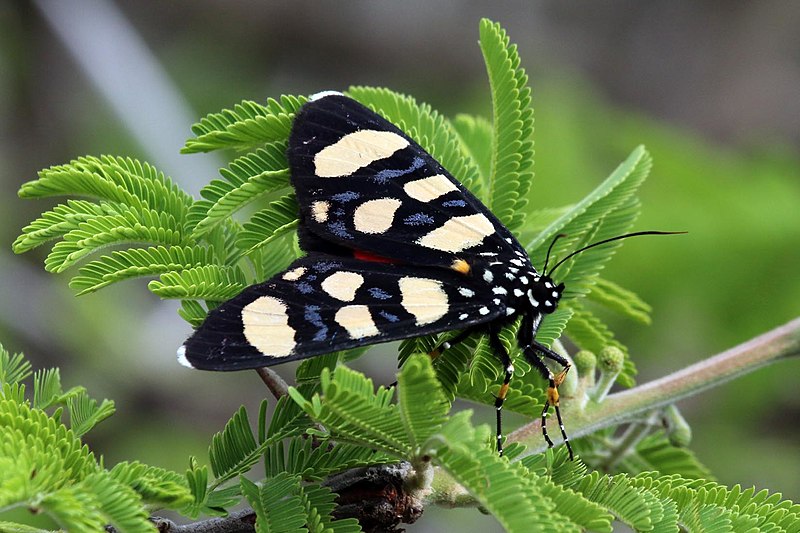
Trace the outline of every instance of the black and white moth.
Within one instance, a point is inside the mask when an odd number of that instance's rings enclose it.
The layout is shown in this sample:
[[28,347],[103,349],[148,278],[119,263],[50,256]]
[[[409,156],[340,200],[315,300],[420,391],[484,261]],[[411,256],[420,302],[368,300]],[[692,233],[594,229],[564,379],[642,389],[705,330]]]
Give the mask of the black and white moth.
[[[550,406],[555,407],[564,441],[570,446],[561,420],[557,388],[570,366],[568,361],[534,339],[543,317],[555,311],[565,287],[533,267],[527,253],[507,228],[437,161],[397,127],[354,100],[339,93],[327,92],[313,97],[295,116],[287,151],[292,181],[300,208],[298,233],[301,247],[307,253],[274,277],[248,288],[210,312],[205,321],[179,349],[179,361],[189,367],[206,370],[225,371],[258,368],[359,346],[460,329],[461,333],[436,349],[442,351],[473,334],[486,334],[505,371],[495,403],[497,414],[497,447],[502,455],[501,410],[515,368],[498,335],[504,326],[522,317],[517,340],[523,355],[550,383],[541,422],[545,439],[552,446],[544,421]],[[555,376],[542,358],[552,359],[564,368]]]

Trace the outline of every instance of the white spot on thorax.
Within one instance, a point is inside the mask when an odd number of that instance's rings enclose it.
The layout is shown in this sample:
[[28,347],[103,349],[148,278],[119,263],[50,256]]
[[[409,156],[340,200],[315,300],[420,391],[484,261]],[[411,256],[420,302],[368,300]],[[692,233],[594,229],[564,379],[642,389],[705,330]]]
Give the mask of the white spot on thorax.
[[425,278],[403,277],[397,282],[401,293],[401,306],[409,313],[415,317],[417,325],[425,325],[436,321],[446,314],[449,308],[448,299],[440,281]]
[[408,182],[402,187],[408,196],[421,202],[429,202],[452,191],[458,190],[455,184],[443,175],[439,174],[433,176]]
[[362,275],[352,272],[340,271],[334,273],[325,279],[321,284],[322,289],[328,294],[333,297],[343,301],[352,301],[358,288],[363,284],[364,280]]
[[516,297],[520,297],[524,295],[523,291],[518,288],[514,288],[513,292]]
[[364,305],[349,305],[341,308],[337,311],[334,318],[336,322],[346,330],[351,338],[356,339],[378,335],[380,333],[373,320],[368,307]]
[[339,141],[324,148],[314,156],[315,174],[320,177],[339,177],[348,176],[357,170],[367,166],[376,161],[389,157],[409,144],[405,138],[393,132],[373,130],[360,130],[344,136]]
[[499,286],[497,287],[493,287],[492,290],[494,294],[500,294],[505,295],[507,294],[507,290],[503,287]]
[[484,315],[482,316],[488,315],[490,311],[489,310],[487,307],[484,306],[479,309],[479,314]]
[[359,205],[355,210],[353,218],[355,229],[361,233],[374,234],[379,234],[383,233],[389,229],[393,222],[395,213],[401,204],[400,200],[392,198],[379,198],[381,199],[370,200]]
[[266,356],[275,357],[285,357],[291,354],[296,344],[294,337],[295,332],[288,323],[287,305],[279,299],[271,296],[262,296],[247,305],[242,310],[243,333],[248,342]]
[[449,252],[459,252],[463,250],[480,244],[486,236],[493,234],[495,230],[490,220],[484,214],[478,213],[477,214],[452,218],[448,220],[441,226],[433,230],[416,241],[420,245],[429,248]]
[[462,296],[470,298],[474,296],[474,291],[470,289],[463,287],[462,287],[458,289],[458,291]]
[[483,272],[483,279],[488,283],[490,283],[494,280],[493,275],[491,271],[487,270]]

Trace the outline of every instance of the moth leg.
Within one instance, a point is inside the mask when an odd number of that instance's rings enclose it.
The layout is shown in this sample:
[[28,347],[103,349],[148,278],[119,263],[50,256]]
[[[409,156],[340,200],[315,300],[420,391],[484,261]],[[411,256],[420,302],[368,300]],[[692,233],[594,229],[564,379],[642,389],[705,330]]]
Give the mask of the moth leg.
[[[570,460],[574,460],[574,454],[564,427],[559,405],[559,395],[557,387],[562,383],[571,365],[565,358],[539,343],[534,341],[531,345],[525,348],[523,353],[527,361],[531,363],[548,382],[547,396],[541,417],[541,424],[543,436],[549,447],[554,445],[547,432],[546,419],[550,406],[554,407],[562,436],[569,453]],[[554,377],[552,372],[545,364],[539,353],[546,357],[556,361],[564,366],[564,370]]]
[[489,342],[494,352],[499,358],[504,369],[504,378],[499,390],[495,398],[496,420],[496,435],[497,449],[500,456],[504,455],[502,444],[503,439],[502,430],[502,408],[508,393],[510,381],[513,375],[514,369],[509,355],[501,341],[499,335],[499,329],[491,328],[489,332]]
[[466,340],[471,334],[475,332],[475,328],[469,328],[462,331],[452,338],[440,344],[429,353],[432,360],[438,357],[446,350]]

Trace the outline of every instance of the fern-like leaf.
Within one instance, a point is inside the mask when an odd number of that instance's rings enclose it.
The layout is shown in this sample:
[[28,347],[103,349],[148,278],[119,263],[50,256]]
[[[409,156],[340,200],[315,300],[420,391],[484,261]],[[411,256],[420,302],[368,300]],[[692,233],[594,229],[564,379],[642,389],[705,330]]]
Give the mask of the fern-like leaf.
[[163,298],[200,299],[219,302],[232,298],[244,289],[249,283],[240,269],[215,265],[207,265],[200,267],[192,268],[176,272],[168,272],[161,275],[159,279],[151,281],[148,285],[150,291]]
[[223,431],[214,435],[209,451],[209,456],[214,477],[227,479],[246,472],[259,460],[259,455],[253,453],[257,446],[249,421],[246,409],[243,405],[227,423]]
[[298,208],[296,199],[292,193],[271,203],[268,207],[255,213],[244,225],[236,241],[236,246],[248,254],[295,230],[298,224]]
[[450,408],[450,403],[444,394],[436,378],[429,355],[417,354],[407,361],[398,377],[398,388],[399,398],[398,402],[400,417],[404,425],[412,447],[416,449],[435,432],[439,430],[441,426],[445,421]]
[[191,127],[196,137],[187,141],[181,153],[209,152],[214,150],[230,148],[238,150],[248,150],[275,141],[279,141],[288,138],[294,115],[305,102],[307,98],[292,96],[281,96],[279,101],[271,98],[263,105],[250,101],[244,101],[230,109],[208,115]]
[[651,306],[645,302],[637,295],[631,291],[624,288],[615,283],[605,279],[597,277],[594,282],[594,286],[589,296],[590,300],[642,324],[651,324],[650,314],[652,310]]
[[68,398],[67,405],[70,416],[70,426],[73,432],[79,436],[83,435],[89,431],[100,422],[113,414],[115,410],[114,402],[106,399],[98,406],[97,401],[91,398],[84,392]]
[[117,464],[108,472],[112,478],[136,491],[145,503],[159,507],[180,508],[188,504],[193,500],[185,477],[175,472],[137,462],[123,462]]
[[199,267],[214,263],[215,259],[210,247],[196,246],[162,246],[114,251],[110,254],[104,256],[81,267],[79,274],[70,280],[70,287],[78,291],[77,295],[83,295],[97,290],[110,284],[135,277],[152,276]]
[[12,355],[0,343],[0,390],[5,384],[14,385],[28,378],[32,373],[32,369],[30,364],[21,353],[16,353]]
[[241,489],[256,514],[255,530],[259,533],[303,533],[307,531],[304,527],[306,520],[304,503],[298,494],[301,490],[299,477],[286,474],[280,474],[273,478],[266,479],[261,487],[243,477],[240,480]]
[[520,66],[520,59],[515,45],[510,45],[508,36],[499,24],[483,19],[480,25],[480,43],[489,77],[493,106],[493,121],[492,164],[489,180],[488,207],[512,232],[524,223],[522,208],[527,204],[527,194],[533,181],[533,112],[530,106],[530,89],[527,85],[527,76]]
[[63,240],[55,244],[45,261],[45,269],[51,272],[62,272],[87,255],[105,246],[124,243],[142,243],[158,245],[177,245],[184,244],[182,229],[174,217],[166,213],[147,209],[139,212],[127,210],[124,214],[95,217],[79,224],[77,228],[65,234]]

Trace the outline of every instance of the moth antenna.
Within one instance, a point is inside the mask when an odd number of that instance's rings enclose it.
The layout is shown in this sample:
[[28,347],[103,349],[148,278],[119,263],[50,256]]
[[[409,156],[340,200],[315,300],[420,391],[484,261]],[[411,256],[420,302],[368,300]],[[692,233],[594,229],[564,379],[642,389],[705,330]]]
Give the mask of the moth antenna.
[[548,265],[551,252],[554,246],[559,239],[567,236],[567,234],[561,233],[556,235],[550,245],[548,249],[545,262],[542,271],[543,275],[546,275]]
[[660,231],[640,231],[616,236],[593,243],[578,249],[569,254],[558,262],[551,270],[548,274],[551,278],[554,271],[568,260],[578,254],[595,247],[615,241],[631,237],[649,235],[666,235],[685,234],[685,231],[674,232]]

